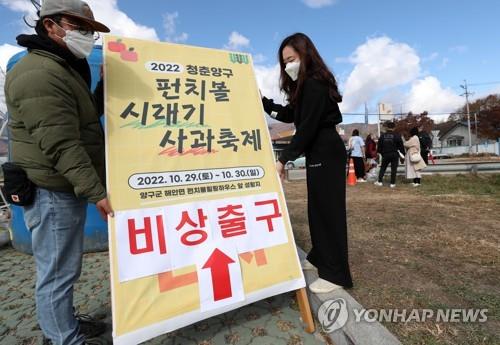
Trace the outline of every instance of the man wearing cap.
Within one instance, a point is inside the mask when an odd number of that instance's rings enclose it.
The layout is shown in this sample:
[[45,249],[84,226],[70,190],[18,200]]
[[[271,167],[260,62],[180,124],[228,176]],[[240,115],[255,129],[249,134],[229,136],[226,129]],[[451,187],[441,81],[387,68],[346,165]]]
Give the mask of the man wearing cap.
[[399,133],[394,132],[395,126],[394,122],[387,122],[384,126],[387,128],[386,132],[381,135],[377,144],[377,151],[382,157],[382,161],[378,179],[374,184],[378,186],[382,186],[383,177],[389,164],[391,165],[390,187],[392,188],[396,187],[396,177],[398,165],[400,157],[400,152],[404,156],[405,151],[402,139]]
[[7,76],[5,86],[6,102],[10,116],[9,120],[12,162],[23,169],[35,186],[35,198],[32,204],[24,207],[24,220],[32,235],[32,245],[37,274],[35,293],[38,321],[45,336],[54,344],[83,344],[88,336],[94,336],[105,330],[96,323],[93,329],[75,317],[73,306],[73,286],[81,272],[84,227],[88,202],[95,203],[104,220],[113,215],[107,196],[105,183],[104,135],[99,119],[102,110],[102,80],[98,85],[95,95],[90,92],[91,78],[90,69],[86,59],[91,53],[97,32],[110,32],[106,26],[96,21],[89,6],[80,0],[44,0],[38,13],[40,17],[35,26],[36,35],[21,35],[17,37],[18,45],[28,48],[28,54],[14,66]]

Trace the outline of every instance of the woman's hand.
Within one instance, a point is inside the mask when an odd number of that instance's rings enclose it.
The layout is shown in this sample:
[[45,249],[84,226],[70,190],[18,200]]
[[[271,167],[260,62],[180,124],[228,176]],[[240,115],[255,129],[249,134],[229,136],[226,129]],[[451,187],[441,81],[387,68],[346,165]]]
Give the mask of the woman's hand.
[[285,171],[283,163],[282,163],[279,161],[277,161],[276,165],[276,169],[281,180],[284,181],[285,179]]

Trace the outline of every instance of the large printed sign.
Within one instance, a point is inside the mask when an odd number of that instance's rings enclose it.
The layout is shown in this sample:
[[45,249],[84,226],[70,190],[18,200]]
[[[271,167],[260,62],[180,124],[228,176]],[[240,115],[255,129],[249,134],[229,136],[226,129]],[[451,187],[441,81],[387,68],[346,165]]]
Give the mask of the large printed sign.
[[250,56],[225,51],[107,36],[104,41],[105,69],[107,184],[115,216],[109,223],[113,322],[113,335],[115,344],[135,344],[156,336],[273,295],[304,287],[305,283],[299,264],[283,193],[275,169],[275,163]]

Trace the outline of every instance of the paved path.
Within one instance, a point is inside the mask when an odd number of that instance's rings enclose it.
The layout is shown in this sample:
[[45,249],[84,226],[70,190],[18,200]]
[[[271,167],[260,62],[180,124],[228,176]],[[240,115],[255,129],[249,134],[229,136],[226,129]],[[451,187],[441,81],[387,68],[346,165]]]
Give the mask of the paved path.
[[[304,331],[293,292],[261,301],[234,311],[218,316],[154,339],[146,344],[189,345],[249,344],[256,345],[282,345],[331,344],[321,333],[309,334]],[[0,345],[18,345],[41,344],[42,335],[37,325],[33,295],[35,280],[35,271],[32,257],[18,252],[7,245],[0,249]],[[81,313],[86,313],[110,323],[111,317],[108,259],[108,253],[85,254],[82,274],[75,290],[75,305]],[[111,344],[111,328],[103,337],[103,344]]]

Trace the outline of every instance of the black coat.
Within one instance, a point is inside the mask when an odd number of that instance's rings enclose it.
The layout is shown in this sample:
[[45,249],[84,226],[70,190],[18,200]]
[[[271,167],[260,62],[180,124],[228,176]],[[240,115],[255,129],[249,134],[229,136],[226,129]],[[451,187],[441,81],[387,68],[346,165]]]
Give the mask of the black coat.
[[392,131],[389,131],[382,134],[379,139],[377,146],[377,152],[384,156],[388,156],[397,155],[399,150],[402,154],[405,154],[405,151],[402,139],[400,134]]
[[313,144],[319,132],[322,128],[330,128],[342,122],[342,117],[337,103],[331,99],[327,85],[315,79],[309,78],[304,82],[301,96],[297,106],[293,107],[289,105],[284,106],[276,104],[271,100],[264,97],[262,100],[265,111],[277,120],[282,122],[295,124],[296,131],[290,143],[280,155],[279,161],[284,164],[288,161],[294,160],[303,154],[308,152]]

